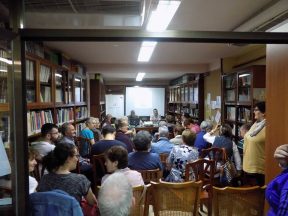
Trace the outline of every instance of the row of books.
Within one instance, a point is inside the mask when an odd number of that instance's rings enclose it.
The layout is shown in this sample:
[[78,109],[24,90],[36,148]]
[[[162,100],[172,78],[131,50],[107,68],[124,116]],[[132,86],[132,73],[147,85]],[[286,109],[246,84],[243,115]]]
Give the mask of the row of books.
[[7,78],[4,78],[0,77],[0,103],[7,103],[8,96],[7,89]]
[[27,59],[26,60],[26,80],[34,81],[32,80],[36,79],[34,77],[35,66],[35,62],[31,61]]
[[82,130],[86,127],[85,123],[80,123],[76,125],[76,136],[80,136],[80,134],[81,130]]
[[60,124],[64,123],[65,122],[69,122],[74,120],[74,113],[73,108],[60,108],[62,109],[57,109],[57,116],[56,114],[57,119],[57,123]]
[[52,101],[51,96],[51,87],[49,86],[41,86],[40,93],[40,101],[43,102],[50,102]]
[[28,40],[25,44],[25,51],[31,53],[40,57],[44,59],[44,48],[43,43],[29,42]]
[[43,124],[48,123],[53,123],[53,119],[52,112],[51,110],[43,110],[39,111],[28,111],[27,114],[27,125],[28,135],[33,135],[31,134],[39,133]]
[[49,80],[51,76],[51,68],[44,65],[40,65],[40,82],[48,83]]
[[[0,72],[6,72],[7,74],[8,68],[7,69],[8,64],[6,62],[2,61],[0,61]],[[0,49],[0,57],[8,60],[8,56],[6,51],[2,49]]]
[[87,118],[88,116],[88,110],[86,106],[81,106],[83,107],[78,107],[75,109],[75,113],[76,119],[78,119]]

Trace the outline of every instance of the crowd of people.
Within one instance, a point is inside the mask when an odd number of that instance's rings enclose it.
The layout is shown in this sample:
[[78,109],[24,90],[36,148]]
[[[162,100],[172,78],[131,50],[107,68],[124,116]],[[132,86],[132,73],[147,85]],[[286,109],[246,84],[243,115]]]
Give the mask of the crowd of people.
[[[187,113],[178,122],[173,116],[169,115],[162,119],[155,108],[149,120],[159,123],[158,131],[154,134],[144,130],[140,130],[136,133],[135,128],[129,129],[129,121],[138,117],[133,110],[129,116],[113,120],[113,116],[108,114],[101,124],[98,118],[87,118],[86,126],[79,134],[83,138],[80,149],[76,142],[76,132],[73,124],[65,123],[59,128],[55,124],[48,123],[43,125],[41,131],[41,139],[32,143],[29,152],[29,169],[31,173],[38,162],[46,168],[45,174],[38,183],[31,175],[29,179],[29,193],[49,191],[56,189],[60,189],[72,196],[80,203],[84,200],[90,205],[99,207],[101,215],[126,215],[118,212],[129,212],[129,208],[133,205],[132,188],[144,184],[141,174],[136,170],[147,170],[158,169],[164,171],[163,181],[174,182],[183,182],[185,177],[185,167],[188,162],[192,162],[198,159],[202,150],[212,147],[224,148],[229,159],[234,162],[238,176],[245,180],[240,184],[252,186],[256,185],[263,186],[265,182],[264,164],[265,160],[265,102],[255,104],[254,113],[255,121],[254,125],[244,124],[240,129],[240,134],[242,138],[239,142],[235,142],[231,125],[225,124],[213,126],[212,121],[202,121],[199,127]],[[287,202],[288,190],[287,182],[288,176],[288,144],[276,149],[275,156],[284,170],[282,174],[270,183],[266,190],[267,199],[271,207],[271,212],[288,212],[288,206]],[[102,178],[99,194],[97,199],[92,190],[94,186],[90,156],[104,154],[107,173]],[[164,167],[160,159],[160,154],[167,154],[168,157]],[[72,172],[79,169],[81,174]],[[127,203],[122,206],[121,202]],[[283,204],[279,206],[280,200]]]

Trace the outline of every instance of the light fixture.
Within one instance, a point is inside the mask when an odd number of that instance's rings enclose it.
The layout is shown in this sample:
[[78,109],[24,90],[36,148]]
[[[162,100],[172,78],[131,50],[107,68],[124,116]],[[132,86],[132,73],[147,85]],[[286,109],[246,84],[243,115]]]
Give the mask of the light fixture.
[[60,77],[62,77],[62,75],[58,73],[55,73],[55,76]]
[[4,69],[0,69],[0,72],[6,72],[8,71]]
[[243,74],[239,75],[239,78],[251,75],[249,74]]
[[141,72],[140,72],[137,74],[136,81],[142,81],[142,80],[145,75],[145,73]]
[[2,61],[3,62],[11,65],[12,63],[12,61],[2,57],[0,57],[0,61]]
[[78,82],[82,81],[81,80],[77,78],[73,79]]
[[144,41],[141,46],[138,57],[138,62],[148,62],[150,59],[156,46],[157,42],[151,41]]

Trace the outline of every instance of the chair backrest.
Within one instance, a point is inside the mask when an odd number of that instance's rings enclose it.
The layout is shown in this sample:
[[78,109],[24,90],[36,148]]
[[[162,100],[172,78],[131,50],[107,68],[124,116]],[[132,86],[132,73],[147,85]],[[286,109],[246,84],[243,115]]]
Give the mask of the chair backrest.
[[162,178],[163,174],[162,170],[156,169],[152,170],[136,170],[141,173],[143,180],[145,184],[149,184],[151,182],[149,181],[160,182],[158,181]]
[[144,185],[136,187],[133,187],[133,196],[135,200],[135,202],[131,209],[130,214],[132,216],[144,216],[144,212],[146,203],[146,196],[148,188],[152,185],[148,184],[150,185]]
[[208,184],[213,185],[214,176],[215,172],[215,163],[213,160],[199,159],[198,160],[186,164],[185,173],[185,181],[202,181],[204,186],[205,185]]
[[163,215],[176,216],[181,215],[185,212],[190,215],[198,215],[198,209],[200,194],[202,183],[201,181],[197,182],[192,182],[176,183],[164,182],[160,181],[159,183],[151,182],[152,188],[152,195],[153,193],[152,203],[155,216]]
[[168,153],[162,153],[160,154],[159,155],[160,159],[163,166],[165,168],[167,163],[167,159],[169,155]]
[[220,161],[225,161],[226,159],[226,152],[225,148],[221,148],[211,147],[213,148],[203,149],[202,150],[200,156],[200,158],[209,158],[209,160],[214,160],[216,163]]
[[88,148],[88,155],[90,155],[91,151],[91,149],[90,140],[87,138],[82,137],[78,136],[80,137],[75,137],[75,143],[78,148],[79,153],[81,154],[82,151],[83,153],[83,146],[86,142],[88,145],[87,144]]
[[232,187],[228,187],[222,188],[213,187],[213,201],[212,199],[213,207],[213,215],[218,216],[225,215],[230,216],[235,215],[239,216],[243,215],[249,215],[262,216],[264,212],[264,208],[265,192],[266,186],[261,187],[257,186],[253,186],[255,187],[241,188],[237,187],[237,188]]
[[102,177],[106,174],[105,159],[105,158],[104,154],[100,154],[98,155],[93,155],[92,157],[92,161],[93,177],[95,185],[95,186],[100,185],[101,185],[101,181]]

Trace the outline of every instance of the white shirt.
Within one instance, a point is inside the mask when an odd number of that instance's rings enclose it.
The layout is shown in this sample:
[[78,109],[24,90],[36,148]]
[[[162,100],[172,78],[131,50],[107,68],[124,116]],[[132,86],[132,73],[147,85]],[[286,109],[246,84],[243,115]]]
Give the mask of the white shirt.
[[38,184],[37,180],[33,177],[29,176],[29,194],[36,192],[36,187],[37,189]]
[[31,143],[32,148],[36,150],[40,155],[42,157],[46,156],[47,154],[53,150],[54,150],[55,146],[55,145],[45,141],[37,141],[39,142],[35,142]]

